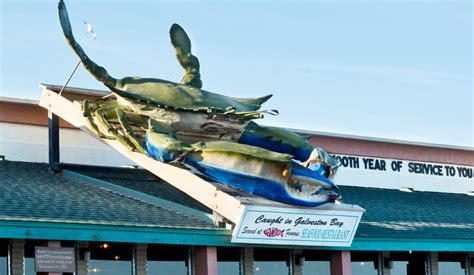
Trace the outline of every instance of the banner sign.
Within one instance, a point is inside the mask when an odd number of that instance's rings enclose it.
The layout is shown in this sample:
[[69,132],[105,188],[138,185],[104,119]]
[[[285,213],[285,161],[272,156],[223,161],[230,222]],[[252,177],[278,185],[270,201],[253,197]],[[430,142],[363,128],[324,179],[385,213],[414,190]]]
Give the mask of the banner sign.
[[342,185],[397,189],[405,187],[409,187],[421,191],[428,191],[454,193],[466,193],[474,190],[473,166],[447,164],[405,160],[401,160],[381,158],[349,155],[338,155],[334,155],[340,160],[342,165],[338,170],[335,179],[338,185]]
[[76,271],[75,252],[75,248],[49,247],[35,247],[35,271],[38,272],[71,273],[77,272]]
[[233,233],[231,242],[237,243],[270,244],[311,246],[326,246],[349,247],[351,244],[360,221],[362,215],[362,211],[341,211],[289,208],[274,208],[258,206],[246,206],[241,217],[240,221],[236,226]]

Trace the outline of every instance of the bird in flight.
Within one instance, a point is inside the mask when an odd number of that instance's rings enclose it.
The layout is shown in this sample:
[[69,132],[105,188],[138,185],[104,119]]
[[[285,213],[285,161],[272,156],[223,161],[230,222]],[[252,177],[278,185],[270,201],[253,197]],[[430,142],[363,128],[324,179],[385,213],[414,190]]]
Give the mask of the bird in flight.
[[83,21],[84,25],[85,23],[87,27],[87,33],[91,33],[91,34],[95,41],[96,37],[96,33],[93,29],[92,25],[89,23],[85,21]]

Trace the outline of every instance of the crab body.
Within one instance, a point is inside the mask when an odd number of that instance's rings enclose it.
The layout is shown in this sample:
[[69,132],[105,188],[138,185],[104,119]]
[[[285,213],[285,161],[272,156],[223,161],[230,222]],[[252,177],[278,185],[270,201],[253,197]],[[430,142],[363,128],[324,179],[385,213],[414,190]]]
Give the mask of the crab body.
[[232,110],[237,113],[241,113],[257,111],[265,101],[267,101],[272,95],[268,95],[260,98],[240,98],[230,97],[206,91],[202,89],[183,84],[176,83],[152,78],[146,78],[129,77],[118,80],[116,86],[112,87],[112,91],[124,97],[150,103],[172,109],[177,109],[196,112],[207,112],[211,110],[219,112],[225,112]]
[[252,121],[263,117],[263,113],[278,114],[276,110],[264,111],[260,110],[261,105],[269,99],[271,95],[255,98],[239,98],[226,96],[203,90],[198,59],[191,52],[191,43],[185,31],[175,23],[170,30],[170,36],[179,62],[186,72],[180,83],[154,78],[127,77],[120,79],[112,78],[105,69],[99,66],[90,59],[74,38],[64,2],[61,0],[58,5],[60,22],[67,41],[88,71],[111,90],[114,98],[93,101],[83,100],[82,107],[84,116],[91,129],[99,136],[103,138],[115,139],[131,150],[141,152],[161,161],[177,163],[213,180],[250,193],[285,203],[307,206],[316,206],[337,199],[339,195],[338,190],[331,179],[340,163],[323,150],[308,143],[306,138],[280,128],[262,127]]

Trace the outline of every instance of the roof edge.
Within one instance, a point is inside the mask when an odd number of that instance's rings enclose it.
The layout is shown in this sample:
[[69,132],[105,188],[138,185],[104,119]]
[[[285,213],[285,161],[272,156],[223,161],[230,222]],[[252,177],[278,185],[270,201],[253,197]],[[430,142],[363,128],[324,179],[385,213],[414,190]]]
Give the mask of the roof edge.
[[[60,240],[124,242],[137,243],[154,243],[188,245],[223,246],[246,247],[250,244],[231,243],[231,232],[227,230],[209,231],[210,230],[154,228],[97,225],[67,224],[44,222],[10,221],[0,221],[0,238],[39,239]],[[350,247],[342,247],[300,246],[301,249],[341,250],[360,251],[458,251],[462,252],[469,251],[474,251],[474,239],[462,239],[428,238],[424,239],[414,238],[406,238],[402,239],[394,238],[356,237]],[[264,247],[295,248],[290,246],[276,245],[255,244],[254,247]]]
[[160,198],[153,196],[109,182],[95,178],[75,172],[67,170],[63,170],[64,175],[69,177],[81,179],[87,181],[88,183],[115,193],[138,200],[173,211],[177,211],[182,212],[188,215],[191,215],[203,221],[212,223],[213,219],[211,215],[195,209],[176,203]]
[[474,151],[474,147],[466,146],[454,145],[435,143],[423,142],[404,140],[377,137],[373,137],[358,135],[334,133],[319,131],[308,130],[293,128],[284,128],[290,131],[306,134],[321,136],[331,137],[338,138],[344,138],[348,139],[365,141],[378,142],[397,144],[416,146],[428,147],[435,148],[457,150],[470,151]]
[[39,100],[38,100],[23,98],[8,97],[0,96],[0,101],[15,103],[24,104],[37,105],[39,104]]

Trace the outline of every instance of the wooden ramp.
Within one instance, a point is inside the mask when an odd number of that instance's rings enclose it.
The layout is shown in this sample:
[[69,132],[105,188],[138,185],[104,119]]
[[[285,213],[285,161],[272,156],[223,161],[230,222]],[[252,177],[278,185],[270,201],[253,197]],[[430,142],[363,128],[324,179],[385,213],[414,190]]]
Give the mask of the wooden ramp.
[[[64,120],[75,126],[111,147],[134,162],[138,165],[149,171],[203,204],[225,219],[233,225],[239,224],[247,207],[253,208],[260,207],[271,209],[291,209],[309,211],[317,210],[320,211],[327,211],[334,213],[338,211],[362,213],[364,210],[358,206],[341,204],[327,204],[321,207],[313,208],[298,207],[272,201],[259,197],[251,195],[217,183],[209,182],[187,170],[160,162],[140,153],[130,151],[124,146],[116,140],[103,139],[95,135],[86,123],[79,105],[58,94],[58,86],[40,85],[43,90],[39,105],[47,109]],[[89,90],[77,89],[72,89],[72,92],[82,91],[87,94]],[[65,93],[71,92],[66,88]],[[77,95],[74,98],[79,99]]]

